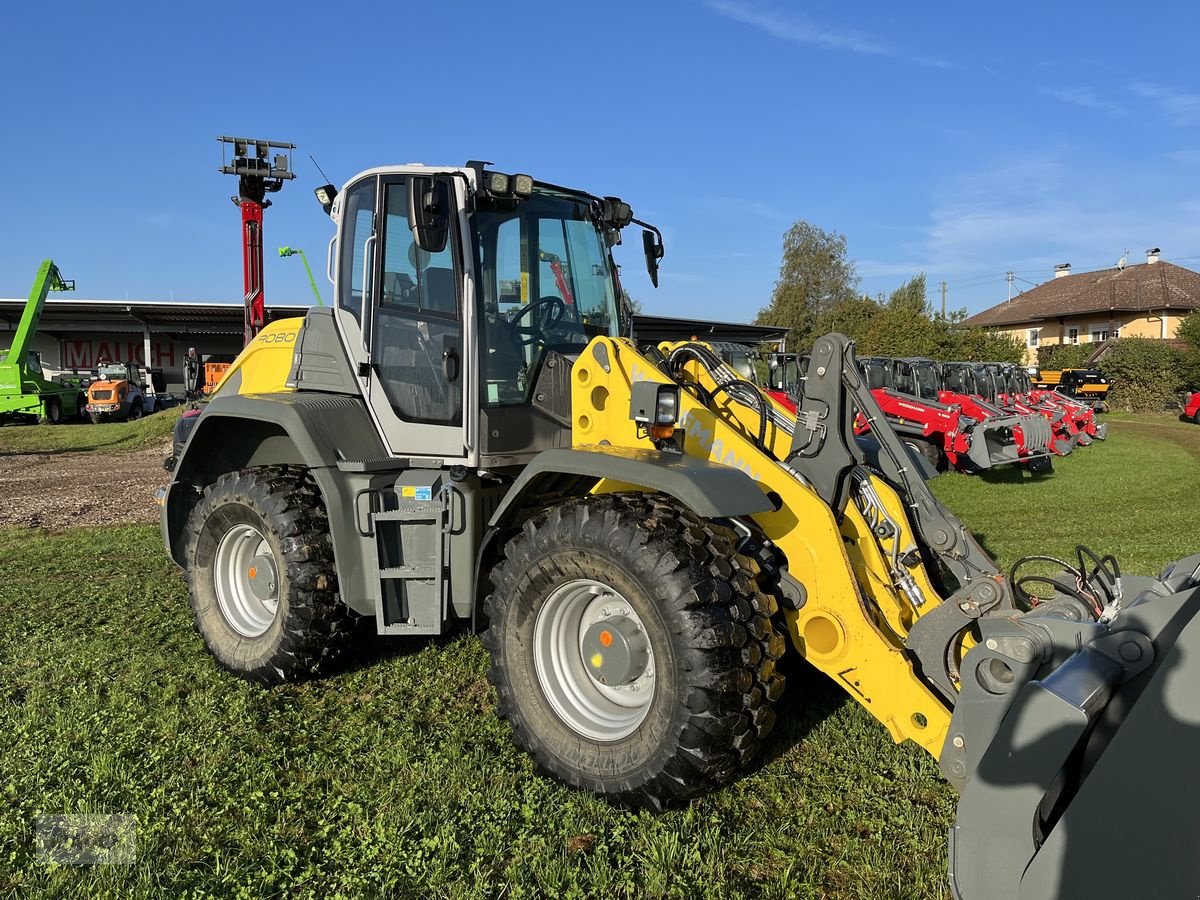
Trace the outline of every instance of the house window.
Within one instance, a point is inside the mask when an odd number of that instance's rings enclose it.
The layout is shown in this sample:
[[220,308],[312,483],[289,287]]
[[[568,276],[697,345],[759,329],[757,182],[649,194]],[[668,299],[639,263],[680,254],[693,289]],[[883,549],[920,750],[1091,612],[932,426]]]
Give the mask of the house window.
[[1078,327],[1069,327],[1067,330],[1067,344],[1079,344],[1079,331]]
[[1120,326],[1117,326],[1112,329],[1111,334],[1111,339],[1115,340],[1120,338]]
[[1036,349],[1039,345],[1040,333],[1040,329],[1027,329],[1027,339],[1026,344],[1028,349]]
[[1106,341],[1109,339],[1109,332],[1106,327],[1100,326],[1095,326],[1091,332],[1091,341],[1094,343],[1098,343]]

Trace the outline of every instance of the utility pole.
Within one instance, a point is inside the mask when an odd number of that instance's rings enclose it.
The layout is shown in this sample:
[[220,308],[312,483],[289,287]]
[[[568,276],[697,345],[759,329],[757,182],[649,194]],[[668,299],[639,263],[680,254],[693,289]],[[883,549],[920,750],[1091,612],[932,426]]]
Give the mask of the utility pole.
[[947,282],[943,280],[939,284],[939,289],[941,297],[941,317],[945,320],[947,313],[947,305],[946,301],[948,288]]
[[1005,276],[1008,286],[1008,301],[1011,301],[1013,292],[1015,277],[1015,273],[1011,271],[1008,271]]

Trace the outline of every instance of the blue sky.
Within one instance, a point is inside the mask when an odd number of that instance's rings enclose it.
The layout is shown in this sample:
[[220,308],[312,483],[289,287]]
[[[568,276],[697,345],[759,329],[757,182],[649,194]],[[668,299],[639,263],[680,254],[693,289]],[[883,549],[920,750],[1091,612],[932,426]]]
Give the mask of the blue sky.
[[0,243],[0,297],[24,295],[39,259],[52,254],[86,297],[240,300],[241,267],[234,178],[218,175],[220,133],[295,141],[298,175],[267,213],[267,300],[306,302],[310,294],[300,261],[275,257],[278,245],[302,246],[319,272],[331,226],[310,193],[322,180],[307,158],[311,152],[336,184],[373,165],[414,161],[458,165],[470,157],[494,160],[498,168],[622,197],[667,235],[662,287],[654,292],[641,269],[638,234],[618,251],[627,287],[649,312],[747,321],[767,301],[777,272],[781,235],[797,217],[846,234],[867,292],[887,291],[917,271],[949,284],[949,305],[977,311],[1005,297],[1004,271],[1016,270],[1019,288],[1046,279],[1056,262],[1072,261],[1076,270],[1113,265],[1127,248],[1133,263],[1152,245],[1186,266],[1200,264],[1200,82],[1194,63],[1200,7],[1160,4],[1147,11],[1111,4],[916,4],[703,0],[664,2],[470,4],[277,4],[261,6],[263,21],[246,23],[230,4],[116,2],[8,4],[0,58],[0,161],[8,223]]

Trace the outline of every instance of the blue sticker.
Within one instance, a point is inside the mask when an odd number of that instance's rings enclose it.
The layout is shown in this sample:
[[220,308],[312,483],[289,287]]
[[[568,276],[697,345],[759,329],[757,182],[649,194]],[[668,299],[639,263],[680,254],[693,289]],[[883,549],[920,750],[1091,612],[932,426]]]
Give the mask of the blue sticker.
[[417,487],[415,493],[415,498],[418,500],[428,501],[432,499],[432,494],[431,487],[425,486],[427,487]]

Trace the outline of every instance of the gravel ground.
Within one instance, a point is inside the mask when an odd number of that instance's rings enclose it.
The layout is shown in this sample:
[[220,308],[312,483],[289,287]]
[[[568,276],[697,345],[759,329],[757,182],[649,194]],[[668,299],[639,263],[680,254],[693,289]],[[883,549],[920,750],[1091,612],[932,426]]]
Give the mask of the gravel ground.
[[167,474],[161,465],[170,448],[169,440],[156,447],[124,453],[98,453],[59,451],[24,453],[0,453],[0,526],[21,526],[54,530],[82,526],[155,522],[158,517],[158,508],[153,499],[154,489],[167,483]]

